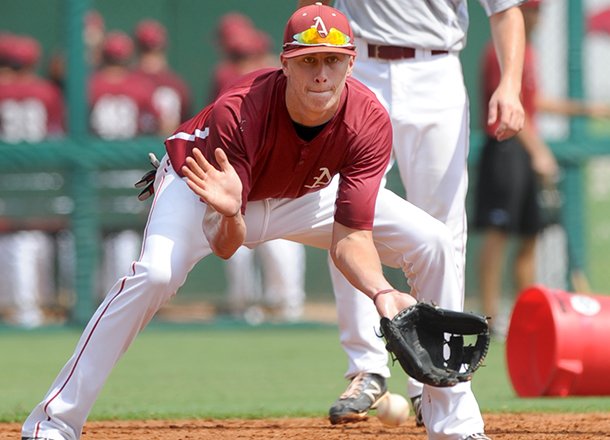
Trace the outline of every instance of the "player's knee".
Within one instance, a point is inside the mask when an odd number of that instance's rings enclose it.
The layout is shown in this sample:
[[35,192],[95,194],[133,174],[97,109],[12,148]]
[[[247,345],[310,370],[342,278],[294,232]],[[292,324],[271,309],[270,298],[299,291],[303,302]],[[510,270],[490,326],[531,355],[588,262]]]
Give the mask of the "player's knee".
[[436,259],[444,255],[452,255],[453,251],[453,242],[451,232],[447,226],[439,221],[431,224],[429,229],[427,231],[427,236],[425,239],[426,246],[429,250],[431,255]]
[[170,269],[157,265],[142,265],[137,269],[141,270],[142,276],[141,282],[146,288],[143,290],[154,296],[160,296],[166,299],[172,296],[177,290],[179,286],[179,282],[176,281],[175,276]]

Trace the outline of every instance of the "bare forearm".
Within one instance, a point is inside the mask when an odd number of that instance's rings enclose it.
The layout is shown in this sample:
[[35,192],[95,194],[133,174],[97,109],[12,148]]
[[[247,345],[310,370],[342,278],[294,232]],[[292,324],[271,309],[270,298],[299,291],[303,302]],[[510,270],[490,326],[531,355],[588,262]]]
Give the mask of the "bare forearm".
[[518,7],[513,7],[499,13],[495,14],[490,17],[490,24],[493,41],[501,71],[501,84],[519,93],[521,86],[525,45],[525,34],[523,18],[521,11]]
[[374,247],[372,250],[360,243],[354,243],[347,238],[339,243],[332,250],[331,254],[334,262],[337,267],[350,283],[368,296],[372,298],[375,293],[392,287],[383,275],[382,268],[377,252]]
[[392,288],[390,284],[384,277],[379,256],[374,245],[371,231],[351,229],[336,222],[333,228],[333,238],[331,250],[331,256],[336,266],[353,286],[372,298],[376,292]]
[[226,217],[220,214],[212,208],[208,206],[204,218],[204,233],[214,254],[224,259],[230,258],[243,243],[245,238],[246,230],[246,226],[240,211],[234,216]]
[[390,283],[386,280],[382,270],[380,259],[374,244],[371,231],[357,230],[335,223],[333,230],[331,253],[333,261],[337,267],[351,284],[372,299],[380,316],[391,318],[395,316],[399,311],[416,303],[413,297],[405,293],[393,289]]

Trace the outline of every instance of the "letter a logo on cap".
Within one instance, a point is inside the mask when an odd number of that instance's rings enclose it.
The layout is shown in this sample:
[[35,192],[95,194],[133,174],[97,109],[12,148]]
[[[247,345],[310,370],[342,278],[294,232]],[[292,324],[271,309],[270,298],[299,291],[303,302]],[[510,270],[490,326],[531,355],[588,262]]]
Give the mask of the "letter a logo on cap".
[[311,27],[316,29],[318,33],[321,37],[325,37],[329,34],[324,23],[321,17],[317,15],[314,19],[314,25]]

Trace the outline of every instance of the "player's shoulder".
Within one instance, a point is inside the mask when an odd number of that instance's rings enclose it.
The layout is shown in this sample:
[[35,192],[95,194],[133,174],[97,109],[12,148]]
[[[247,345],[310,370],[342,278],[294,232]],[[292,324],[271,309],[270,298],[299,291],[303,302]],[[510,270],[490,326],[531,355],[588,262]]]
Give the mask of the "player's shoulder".
[[279,79],[284,77],[281,69],[275,68],[263,68],[243,75],[233,81],[222,91],[222,95],[243,96],[247,94],[265,93],[273,89]]
[[230,109],[235,112],[258,111],[264,107],[270,105],[274,95],[283,88],[278,86],[285,78],[281,70],[273,68],[271,69],[267,68],[249,73],[240,78],[230,86],[222,90],[221,94],[214,100],[214,107],[215,111],[223,111],[223,109]]

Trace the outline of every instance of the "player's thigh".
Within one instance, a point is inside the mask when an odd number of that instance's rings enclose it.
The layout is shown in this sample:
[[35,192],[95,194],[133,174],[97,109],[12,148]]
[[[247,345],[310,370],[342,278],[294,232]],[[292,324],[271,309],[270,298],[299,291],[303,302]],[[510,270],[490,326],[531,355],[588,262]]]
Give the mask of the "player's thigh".
[[157,174],[158,184],[145,229],[141,255],[138,263],[148,268],[150,273],[157,277],[165,279],[176,288],[183,283],[188,273],[199,260],[210,253],[210,248],[202,228],[205,206],[189,188],[186,184],[170,167],[165,173]]
[[440,246],[451,249],[451,238],[448,228],[441,222],[409,202],[387,189],[382,189],[378,195],[373,235],[375,243],[383,264],[393,267],[402,267],[409,262]]

